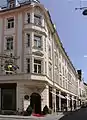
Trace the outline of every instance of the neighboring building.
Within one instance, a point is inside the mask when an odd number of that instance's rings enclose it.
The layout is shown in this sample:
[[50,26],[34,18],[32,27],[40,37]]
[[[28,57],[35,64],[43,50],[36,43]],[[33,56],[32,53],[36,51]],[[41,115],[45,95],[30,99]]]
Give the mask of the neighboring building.
[[85,93],[86,99],[87,97],[87,83],[84,82]]
[[[0,52],[1,56],[0,55],[1,60],[0,77],[0,109],[3,110],[13,110],[13,111],[17,110],[21,111],[26,110],[28,104],[29,105],[30,104],[36,113],[40,113],[43,109],[46,104],[47,106],[55,111],[59,111],[63,110],[63,107],[65,103],[67,107],[69,110],[70,106],[75,107],[77,103],[78,97],[78,84],[77,73],[73,65],[63,47],[55,28],[53,24],[49,13],[39,1],[35,0],[29,1],[16,5],[15,0],[9,0],[8,3],[8,7],[0,10]],[[10,55],[10,54],[14,56],[19,56],[20,58],[14,61],[19,67],[19,69],[15,72],[17,73],[9,74],[8,72],[4,71],[3,72],[3,68],[2,64],[5,64],[6,60],[5,57],[2,57],[4,55]]]
[[80,103],[77,104],[81,106],[82,104],[87,102],[87,99],[86,101],[87,97],[87,84],[85,82],[84,84],[84,79],[81,77],[83,77],[82,74],[82,70],[77,70],[78,76],[78,96],[79,98],[78,102]]
[[87,83],[84,82],[84,86],[83,97],[83,102],[86,103],[87,106]]

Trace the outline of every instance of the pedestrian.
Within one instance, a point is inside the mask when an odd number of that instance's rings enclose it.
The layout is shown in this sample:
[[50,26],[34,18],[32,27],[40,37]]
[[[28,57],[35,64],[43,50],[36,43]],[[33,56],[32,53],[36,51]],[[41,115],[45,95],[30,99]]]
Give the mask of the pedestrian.
[[67,111],[67,104],[65,102],[64,107],[65,111]]

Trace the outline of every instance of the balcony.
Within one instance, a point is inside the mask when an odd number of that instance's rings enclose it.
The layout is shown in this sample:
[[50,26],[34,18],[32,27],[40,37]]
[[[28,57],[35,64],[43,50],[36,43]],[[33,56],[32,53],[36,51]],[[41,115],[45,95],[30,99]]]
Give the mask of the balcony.
[[46,81],[46,76],[41,74],[33,74],[35,73],[30,74],[24,73],[21,73],[19,74],[4,75],[0,75],[0,79],[1,83],[3,81],[21,81],[28,80],[26,81],[32,80],[36,81],[34,80],[39,81]]
[[39,32],[37,33],[45,35],[47,36],[46,32],[45,27],[41,26],[37,23],[38,24],[34,23],[25,23],[24,25],[24,29],[23,27],[24,31],[30,30],[35,32]]

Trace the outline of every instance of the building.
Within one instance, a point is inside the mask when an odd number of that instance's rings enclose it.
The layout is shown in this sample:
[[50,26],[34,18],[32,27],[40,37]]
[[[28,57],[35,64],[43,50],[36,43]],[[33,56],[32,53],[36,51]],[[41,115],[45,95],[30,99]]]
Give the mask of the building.
[[[31,0],[17,4],[16,4],[15,0],[8,0],[7,4],[8,3],[6,8],[1,8],[0,13],[0,61],[1,65],[0,70],[0,109],[3,110],[9,110],[17,111],[15,110],[21,111],[26,110],[27,106],[30,104],[34,110],[35,113],[40,113],[43,109],[46,104],[47,106],[55,111],[60,111],[64,109],[64,105],[66,105],[68,111],[72,106],[72,110],[77,105],[78,95],[78,84],[77,73],[73,65],[64,49],[50,16],[49,12],[39,1],[35,0]],[[9,55],[19,57],[19,59],[14,59],[13,62],[20,68],[16,70],[15,73],[11,70],[7,71],[4,67],[4,63],[5,65],[8,59],[9,62]]]
[[82,70],[77,70],[78,78],[78,99],[79,97],[78,102],[78,106],[81,106],[82,104],[82,103],[83,100],[81,99],[85,99],[83,97],[84,89],[85,91],[84,86],[84,82],[82,76],[83,78],[82,74]]
[[78,76],[78,99],[79,97],[78,102],[78,106],[80,106],[84,104],[86,105],[87,103],[87,85],[84,81],[82,74],[82,70],[77,70]]
[[84,83],[84,87],[82,95],[82,101],[86,106],[87,104],[87,83],[84,82],[83,85]]
[[85,93],[86,99],[87,97],[87,83],[84,82]]

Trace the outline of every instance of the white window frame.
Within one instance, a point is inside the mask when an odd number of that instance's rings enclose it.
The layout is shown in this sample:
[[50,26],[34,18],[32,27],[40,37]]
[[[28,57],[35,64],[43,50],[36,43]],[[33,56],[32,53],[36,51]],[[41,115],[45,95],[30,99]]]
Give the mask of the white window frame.
[[48,49],[49,55],[49,59],[51,59],[51,45],[49,45]]
[[34,24],[37,25],[42,26],[42,16],[35,14],[34,15]]
[[[30,73],[30,58],[26,58],[27,64],[27,73]],[[29,68],[29,72],[28,70]],[[28,65],[29,65],[29,66],[28,67]]]
[[[7,28],[9,29],[14,28],[14,17],[10,17],[12,18],[7,18]],[[11,20],[12,20],[12,21],[11,22]]]
[[[34,35],[34,47],[37,48],[41,49],[42,47],[42,36],[38,35]],[[36,42],[36,43],[35,44],[35,42]]]
[[52,79],[52,66],[50,62],[49,65],[49,78]]
[[[6,50],[13,50],[13,37],[7,37],[6,40]],[[9,43],[9,47],[8,45]]]
[[59,71],[61,74],[61,63],[59,63]]
[[30,47],[30,37],[31,39],[30,33],[28,33],[26,34],[27,38],[27,47]]
[[27,23],[30,23],[31,21],[31,17],[30,13],[27,13]]
[[[42,68],[42,60],[38,59],[35,59],[34,57],[34,73],[39,74],[41,74],[41,71],[39,73],[39,68],[40,66],[40,71]],[[35,65],[36,67],[36,72],[35,69]],[[35,60],[37,61],[39,62],[35,62]],[[39,63],[40,61],[41,63]]]

